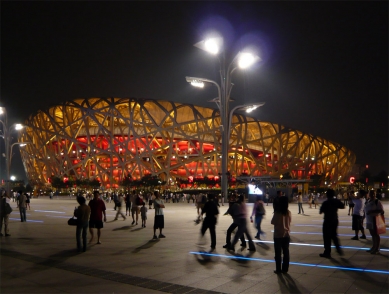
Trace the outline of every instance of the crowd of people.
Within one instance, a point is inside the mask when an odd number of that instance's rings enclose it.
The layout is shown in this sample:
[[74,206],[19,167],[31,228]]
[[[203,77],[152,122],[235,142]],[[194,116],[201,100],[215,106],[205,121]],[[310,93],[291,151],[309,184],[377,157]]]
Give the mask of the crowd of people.
[[[344,209],[349,205],[349,214],[352,218],[352,230],[356,233],[352,240],[366,239],[364,221],[372,239],[372,246],[367,252],[374,254],[378,254],[380,250],[380,234],[377,228],[377,217],[384,214],[383,206],[377,195],[381,196],[380,192],[372,190],[368,191],[348,192],[345,197],[340,197],[330,188],[325,194],[326,200],[322,201],[319,213],[324,214],[323,231],[324,252],[319,255],[324,258],[331,258],[331,242],[333,242],[339,255],[344,255],[337,235],[338,222],[338,209]],[[263,197],[258,195],[250,214],[247,210],[245,195],[232,194],[229,200],[227,214],[231,216],[233,221],[227,230],[226,243],[223,247],[231,252],[235,252],[235,246],[240,239],[242,248],[246,248],[248,243],[248,251],[256,251],[255,246],[248,227],[248,219],[255,224],[256,234],[254,238],[259,240],[267,235],[261,228],[262,219],[266,213],[265,207],[269,201],[263,202]],[[119,193],[112,195],[116,212],[115,221],[121,216],[125,221],[131,215],[133,225],[138,225],[139,215],[141,219],[141,227],[146,227],[148,209],[154,209],[153,240],[165,238],[163,234],[165,201],[159,192],[155,190],[154,194],[148,193],[142,195],[134,192],[125,194]],[[78,207],[74,209],[74,215],[77,219],[76,238],[77,250],[84,253],[87,249],[87,233],[89,228],[90,239],[88,243],[93,243],[95,239],[95,228],[97,232],[97,244],[101,244],[101,230],[107,220],[106,213],[106,203],[111,201],[105,195],[101,195],[99,191],[94,191],[92,199],[86,205],[87,199],[82,195],[77,196]],[[271,224],[275,227],[273,236],[276,267],[274,272],[278,274],[288,272],[289,262],[290,225],[292,220],[292,215],[289,209],[290,199],[278,190],[276,197],[272,197],[273,213]],[[196,205],[197,215],[196,224],[202,223],[199,238],[203,238],[207,230],[209,230],[211,239],[210,252],[216,251],[216,227],[219,214],[220,200],[218,195],[200,193],[192,198]],[[0,232],[1,236],[11,236],[9,232],[9,216],[12,211],[11,201],[14,197],[20,213],[21,222],[26,222],[26,209],[30,209],[30,197],[27,193],[18,192],[10,198],[3,189],[1,193],[0,210]],[[301,192],[295,196],[298,204],[298,214],[304,214],[302,196]],[[318,204],[313,194],[311,200],[310,205]],[[237,231],[232,239],[232,232]],[[267,194],[264,199],[269,199]],[[4,235],[2,232],[4,223]]]

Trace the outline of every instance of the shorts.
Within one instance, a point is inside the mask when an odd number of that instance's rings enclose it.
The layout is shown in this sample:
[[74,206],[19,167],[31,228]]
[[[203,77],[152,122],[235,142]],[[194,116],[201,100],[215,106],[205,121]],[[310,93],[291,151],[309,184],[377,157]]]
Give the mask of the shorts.
[[163,229],[164,227],[164,215],[155,215],[154,222],[154,229],[158,229],[157,228]]
[[89,228],[96,228],[98,229],[103,228],[103,221],[99,220],[90,220],[89,223]]
[[205,204],[197,202],[197,208],[201,209],[205,206],[203,205]]
[[133,213],[139,214],[139,210],[138,206],[132,206],[131,211]]
[[363,224],[363,216],[353,214],[352,217],[352,230],[360,230],[364,229]]

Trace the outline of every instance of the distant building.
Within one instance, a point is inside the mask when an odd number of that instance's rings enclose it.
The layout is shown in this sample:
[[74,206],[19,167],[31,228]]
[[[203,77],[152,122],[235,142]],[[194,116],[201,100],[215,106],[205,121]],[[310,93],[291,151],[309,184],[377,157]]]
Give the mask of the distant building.
[[[116,187],[125,176],[137,179],[149,174],[158,176],[165,181],[200,177],[216,178],[221,172],[221,149],[220,116],[217,110],[193,105],[159,100],[126,98],[89,98],[70,101],[42,110],[30,116],[25,123],[26,127],[18,141],[31,142],[21,152],[27,176],[31,182],[45,184],[51,176],[81,179],[98,179],[105,187]],[[243,174],[255,176],[269,175],[275,178],[288,172],[294,179],[307,179],[313,174],[323,174],[336,182],[344,178],[349,172],[355,161],[355,154],[345,147],[333,142],[274,123],[264,122],[239,114],[234,114],[232,119],[228,158],[228,169],[232,178]]]

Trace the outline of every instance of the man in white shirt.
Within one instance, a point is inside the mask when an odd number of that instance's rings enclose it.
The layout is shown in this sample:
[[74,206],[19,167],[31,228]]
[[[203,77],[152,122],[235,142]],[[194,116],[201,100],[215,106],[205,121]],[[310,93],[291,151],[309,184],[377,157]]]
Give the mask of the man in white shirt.
[[353,199],[354,207],[352,215],[352,228],[355,232],[355,236],[350,239],[355,240],[359,240],[358,236],[359,230],[361,231],[362,235],[359,239],[366,239],[366,238],[363,225],[364,217],[364,209],[365,205],[364,202],[361,198],[367,194],[364,190],[360,190],[357,195],[355,199]]

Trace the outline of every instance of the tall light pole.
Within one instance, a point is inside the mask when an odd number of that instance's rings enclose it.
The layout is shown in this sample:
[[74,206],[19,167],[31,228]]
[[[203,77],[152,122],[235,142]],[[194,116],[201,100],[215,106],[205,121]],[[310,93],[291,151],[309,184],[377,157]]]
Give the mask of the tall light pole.
[[27,143],[18,142],[11,144],[14,138],[11,136],[13,131],[18,131],[22,129],[23,127],[24,126],[18,123],[15,123],[8,127],[7,113],[5,108],[4,107],[0,107],[0,117],[2,117],[1,121],[0,122],[2,126],[2,130],[0,133],[0,138],[1,136],[4,140],[5,148],[5,153],[4,153],[6,164],[6,192],[9,197],[10,195],[10,171],[11,163],[13,155],[12,150],[14,145],[22,145]]
[[[221,118],[222,146],[221,171],[221,189],[223,197],[227,200],[228,192],[228,158],[229,140],[232,112],[239,108],[249,107],[247,106],[242,106],[236,107],[230,112],[229,108],[230,96],[233,85],[231,81],[231,77],[234,71],[239,68],[244,69],[249,67],[261,59],[248,51],[242,51],[236,55],[227,67],[225,65],[225,60],[224,55],[219,59],[220,65],[220,84],[212,80],[202,78],[186,77],[186,80],[194,86],[203,87],[205,83],[210,83],[216,85],[218,89],[218,99],[214,100],[219,108]],[[223,48],[223,38],[219,37],[213,37],[199,42],[193,45],[211,54],[219,56],[219,55]]]

